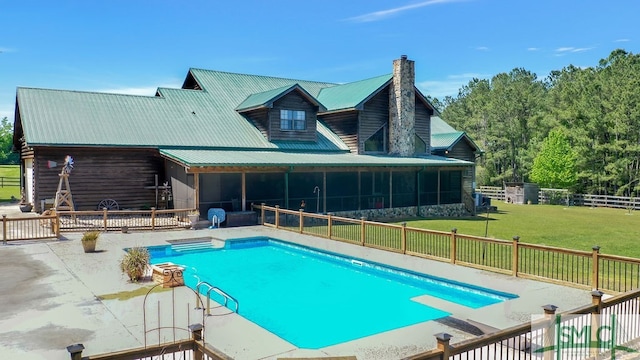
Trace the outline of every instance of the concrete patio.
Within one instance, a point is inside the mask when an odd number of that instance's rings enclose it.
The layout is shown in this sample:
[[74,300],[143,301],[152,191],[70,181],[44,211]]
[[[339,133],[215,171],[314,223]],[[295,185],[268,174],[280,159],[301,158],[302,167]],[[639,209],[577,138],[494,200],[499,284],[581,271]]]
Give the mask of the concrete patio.
[[[158,232],[104,233],[99,240],[96,253],[85,254],[80,243],[81,234],[68,234],[61,240],[23,242],[0,246],[0,304],[0,359],[70,359],[65,347],[80,342],[85,346],[84,355],[103,353],[158,343],[158,334],[144,335],[146,317],[147,329],[163,321],[175,321],[181,328],[203,320],[201,311],[173,312],[163,305],[162,312],[153,307],[145,309],[144,294],[153,282],[130,283],[120,271],[118,265],[125,247],[167,244],[168,240],[208,237],[224,239],[258,236],[267,236],[352,256],[516,294],[519,298],[475,310],[437,299],[425,297],[419,300],[451,313],[454,319],[471,320],[499,329],[530,321],[531,314],[541,314],[543,305],[554,304],[563,312],[591,302],[590,291],[507,276],[328,240],[259,226],[252,227],[169,231]],[[430,321],[316,350],[300,349],[240,316],[218,307],[212,316],[204,316],[205,341],[234,359],[265,359],[355,355],[359,359],[394,359],[435,348],[435,333],[446,332],[453,335],[452,344],[473,336],[447,321]],[[195,298],[192,291],[184,287],[171,291],[161,291],[152,302],[174,297],[176,309],[194,308]],[[173,334],[163,333],[162,340],[171,339]]]

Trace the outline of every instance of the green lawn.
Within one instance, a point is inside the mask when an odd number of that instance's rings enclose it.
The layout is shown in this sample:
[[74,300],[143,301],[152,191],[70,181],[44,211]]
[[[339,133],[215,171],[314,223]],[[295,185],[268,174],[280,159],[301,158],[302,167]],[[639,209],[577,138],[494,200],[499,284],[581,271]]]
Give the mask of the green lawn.
[[[19,183],[20,171],[19,165],[0,165],[0,178],[4,178],[8,182],[7,178],[11,178],[13,183]],[[20,199],[20,189],[19,185],[11,185],[7,186],[7,183],[3,184],[6,185],[0,187],[0,202],[6,202],[11,201],[11,197],[13,196],[18,199]],[[0,186],[3,183],[0,180]]]
[[[600,246],[603,253],[640,258],[640,211],[629,212],[623,209],[579,207],[568,207],[556,205],[521,205],[507,204],[494,200],[493,205],[498,207],[498,213],[489,213],[487,237],[509,240],[518,235],[521,242],[531,243],[589,251],[596,245]],[[434,230],[449,231],[453,228],[457,228],[460,234],[484,236],[487,224],[485,212],[474,218],[460,219],[424,219],[407,221],[407,226]]]

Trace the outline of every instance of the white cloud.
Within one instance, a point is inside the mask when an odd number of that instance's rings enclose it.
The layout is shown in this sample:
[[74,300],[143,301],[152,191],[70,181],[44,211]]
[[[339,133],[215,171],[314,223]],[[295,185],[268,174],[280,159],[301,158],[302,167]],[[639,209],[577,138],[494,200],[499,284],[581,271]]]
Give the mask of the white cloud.
[[14,119],[15,104],[0,104],[0,119],[7,117],[12,124]]
[[158,86],[136,87],[117,87],[98,89],[92,91],[98,92],[107,93],[113,93],[129,95],[154,96],[158,88],[158,87],[173,88],[181,88],[182,84],[172,83],[174,84],[166,84]]
[[541,48],[534,47],[530,47],[526,49],[528,50],[526,51],[539,51],[540,49]]
[[346,20],[356,22],[370,22],[382,20],[386,18],[402,12],[428,6],[445,3],[458,2],[462,0],[427,0],[429,1],[418,2],[420,3],[411,4],[389,9],[378,11],[373,12],[357,16],[346,19]]
[[622,39],[618,39],[613,42],[628,42],[631,40],[629,39],[624,38]]
[[2,47],[0,47],[0,53],[4,53],[15,52],[15,50],[10,48]]
[[425,96],[435,97],[441,100],[448,96],[457,96],[460,89],[461,88],[469,83],[469,81],[475,78],[482,79],[486,79],[491,77],[492,75],[476,73],[464,73],[462,74],[449,75],[443,80],[430,80],[418,82],[415,84]]
[[488,47],[484,46],[479,46],[474,48],[476,49],[474,50],[483,51],[488,51],[489,49]]
[[564,53],[576,53],[581,52],[588,51],[593,49],[593,47],[585,47],[581,48],[571,47],[560,47],[555,50],[556,52],[561,54]]

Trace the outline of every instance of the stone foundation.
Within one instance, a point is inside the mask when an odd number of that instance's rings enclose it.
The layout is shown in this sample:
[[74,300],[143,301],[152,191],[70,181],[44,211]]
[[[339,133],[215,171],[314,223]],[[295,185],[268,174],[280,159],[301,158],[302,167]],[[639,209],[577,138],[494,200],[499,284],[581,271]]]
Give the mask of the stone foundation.
[[388,219],[398,219],[414,217],[462,217],[470,215],[463,204],[430,205],[420,206],[420,210],[418,214],[418,207],[414,206],[410,207],[386,208],[380,209],[370,209],[351,211],[347,211],[332,213],[336,216],[359,219],[364,216],[367,220]]

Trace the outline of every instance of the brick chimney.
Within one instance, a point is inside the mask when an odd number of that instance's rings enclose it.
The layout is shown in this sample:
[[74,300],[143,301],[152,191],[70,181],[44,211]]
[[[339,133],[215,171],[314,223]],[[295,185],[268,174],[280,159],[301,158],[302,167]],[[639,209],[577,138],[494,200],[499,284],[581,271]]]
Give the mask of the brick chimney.
[[401,58],[393,61],[393,80],[390,88],[389,111],[389,153],[393,155],[404,156],[413,156],[415,152],[415,72],[414,61],[408,60],[406,55],[402,55]]

